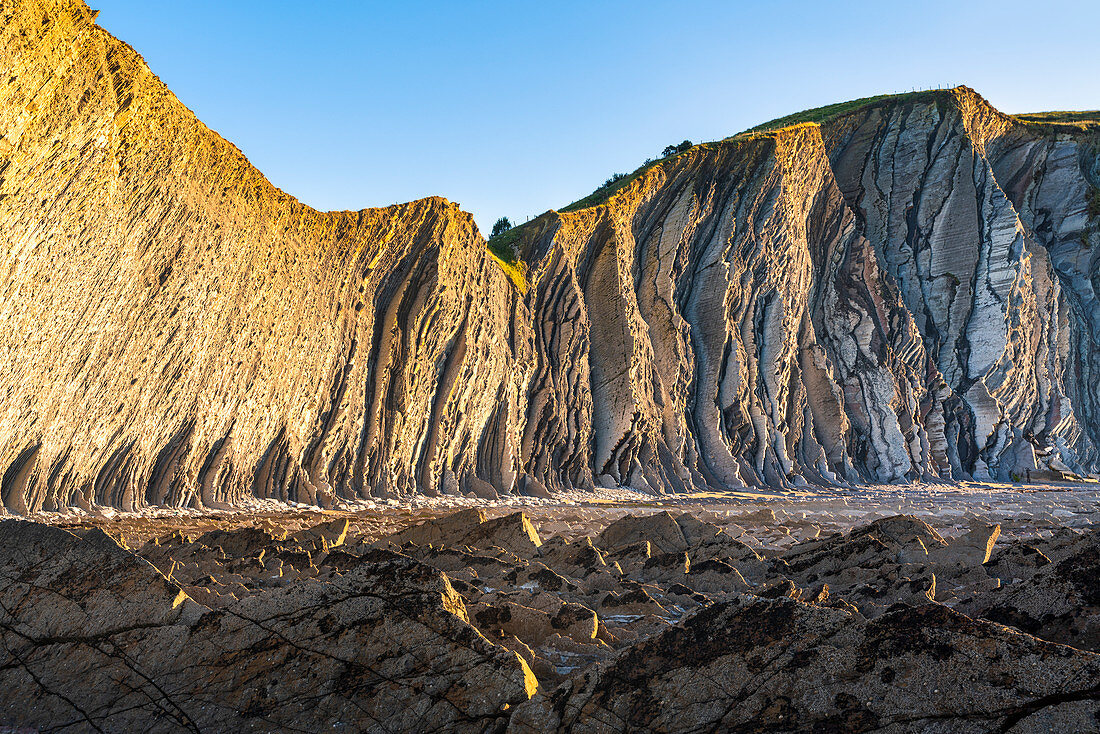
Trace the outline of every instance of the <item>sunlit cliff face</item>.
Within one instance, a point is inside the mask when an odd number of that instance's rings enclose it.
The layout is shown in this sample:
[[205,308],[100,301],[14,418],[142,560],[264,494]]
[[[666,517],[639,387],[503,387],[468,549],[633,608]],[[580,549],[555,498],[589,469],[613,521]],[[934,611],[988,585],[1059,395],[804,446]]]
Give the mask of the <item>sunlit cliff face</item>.
[[213,506],[251,495],[330,505],[339,498],[418,492],[491,496],[619,484],[654,492],[763,486],[1083,474],[1097,470],[1100,427],[1096,367],[1100,311],[1092,283],[1098,239],[1096,128],[1086,121],[1024,121],[999,114],[968,88],[883,99],[845,109],[842,115],[695,147],[659,161],[577,210],[544,215],[511,235],[518,260],[490,256],[469,215],[440,197],[356,213],[318,213],[271,186],[234,147],[200,124],[129,48],[94,25],[92,11],[76,0],[24,0],[10,5],[0,35],[0,65],[13,71],[0,90],[0,282],[4,328],[0,333],[0,459],[3,505],[15,512],[99,503],[128,509],[150,504]]

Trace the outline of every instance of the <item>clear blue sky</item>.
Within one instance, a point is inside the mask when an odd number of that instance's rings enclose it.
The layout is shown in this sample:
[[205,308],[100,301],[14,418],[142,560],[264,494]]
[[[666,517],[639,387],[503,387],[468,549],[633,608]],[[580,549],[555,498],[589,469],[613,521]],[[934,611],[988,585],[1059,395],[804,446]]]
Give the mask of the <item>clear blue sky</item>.
[[319,209],[359,209],[441,194],[474,213],[484,233],[500,214],[518,221],[582,197],[616,171],[628,172],[672,142],[717,140],[758,123],[806,108],[881,93],[966,83],[1005,112],[1100,108],[1100,3],[1090,0],[846,2],[505,2],[302,0],[90,0],[101,12],[99,24],[141,52],[152,69],[206,124],[236,144],[273,183]]

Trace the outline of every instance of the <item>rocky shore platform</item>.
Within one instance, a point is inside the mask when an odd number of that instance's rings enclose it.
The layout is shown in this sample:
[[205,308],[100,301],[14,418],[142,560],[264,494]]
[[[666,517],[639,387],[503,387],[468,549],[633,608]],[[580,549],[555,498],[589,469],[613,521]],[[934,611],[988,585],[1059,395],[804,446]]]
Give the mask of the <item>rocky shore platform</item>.
[[119,513],[105,508],[0,520],[0,731],[651,731],[1100,732],[1100,484],[1016,485],[973,484],[867,488],[801,493],[654,497],[625,490],[490,502],[414,497],[326,510],[261,502],[245,509]]

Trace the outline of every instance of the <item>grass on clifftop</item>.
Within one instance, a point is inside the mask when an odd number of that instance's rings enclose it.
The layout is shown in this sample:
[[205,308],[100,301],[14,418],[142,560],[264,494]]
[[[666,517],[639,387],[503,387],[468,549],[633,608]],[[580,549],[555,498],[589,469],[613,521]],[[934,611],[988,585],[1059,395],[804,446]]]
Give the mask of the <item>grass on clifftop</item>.
[[714,145],[717,143],[699,143],[685,150],[663,157],[646,161],[631,173],[618,177],[614,177],[587,196],[573,202],[557,211],[563,212],[573,212],[602,204],[617,192],[630,184],[650,169],[664,162],[673,160],[694,150]]
[[[643,165],[633,172],[600,187],[587,196],[573,202],[559,210],[563,212],[575,211],[598,205],[606,201],[616,192],[628,185],[636,179],[647,169],[665,159],[663,158]],[[668,156],[671,158],[676,156]]]
[[[836,118],[853,111],[882,102],[894,102],[933,97],[949,90],[931,90],[926,91],[873,96],[829,105],[800,112],[767,122],[725,139],[730,140],[807,123],[819,124]],[[618,191],[631,183],[651,167],[665,161],[673,159],[687,152],[683,151],[672,155],[647,162],[630,174],[601,186],[587,196],[571,203],[558,211],[571,212],[602,204]],[[703,142],[691,149],[712,144]]]
[[487,246],[491,253],[501,260],[507,262],[515,263],[518,259],[518,254],[515,247],[520,235],[520,231],[524,225],[516,225],[497,235],[490,238],[487,242]]
[[829,121],[851,112],[883,102],[898,102],[932,97],[951,90],[944,89],[894,94],[880,95],[842,102],[806,110],[769,121],[739,133],[733,137],[777,130],[804,123],[821,123]]
[[1091,111],[1053,111],[1012,115],[1016,119],[1025,123],[1073,128],[1084,131],[1093,130],[1100,130],[1100,109]]
[[[912,101],[933,101],[953,92],[953,89],[940,89],[871,96],[810,109],[768,121],[718,142],[749,139],[756,135],[804,124],[823,124],[868,107]],[[561,208],[559,212],[572,212],[600,205],[606,202],[616,193],[629,185],[651,168],[685,154],[691,150],[712,146],[716,143],[700,143],[685,151],[648,161],[629,174],[613,176],[590,194]],[[515,227],[489,240],[488,249],[521,291],[526,292],[525,268],[519,248],[527,224]],[[1065,130],[1100,131],[1100,111],[1068,112],[1056,111],[1013,115],[1015,119],[1026,124],[1046,126],[1054,131]],[[1100,189],[1095,189],[1089,201],[1089,212],[1091,217],[1100,217]]]

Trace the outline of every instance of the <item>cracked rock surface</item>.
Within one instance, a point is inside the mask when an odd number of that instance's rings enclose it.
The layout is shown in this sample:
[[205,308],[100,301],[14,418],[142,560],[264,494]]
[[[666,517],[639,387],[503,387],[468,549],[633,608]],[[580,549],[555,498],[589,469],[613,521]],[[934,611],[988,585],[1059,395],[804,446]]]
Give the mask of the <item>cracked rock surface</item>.
[[512,732],[715,731],[804,731],[1039,732],[1053,722],[1063,731],[1096,731],[1100,673],[1100,658],[967,618],[942,606],[902,607],[869,621],[849,609],[827,608],[786,599],[769,600],[745,596],[713,604],[678,625],[634,647],[614,661],[518,708],[508,727]]
[[1099,532],[1033,519],[1005,526],[980,519],[886,515],[839,532],[805,533],[806,525],[832,517],[827,511],[667,509],[643,512],[545,505],[526,511],[475,508],[394,519],[391,512],[289,514],[281,523],[265,516],[128,517],[66,522],[66,528],[16,520],[0,521],[0,726],[113,731],[334,729],[352,731],[822,731],[1100,731],[1100,663],[1094,583]]
[[[358,557],[354,569],[237,597],[231,584],[216,592],[230,601],[213,610],[192,600],[176,583],[96,529],[80,537],[61,529],[16,521],[0,523],[0,677],[5,693],[0,722],[46,730],[149,731],[335,730],[386,731],[500,730],[505,710],[535,692],[535,677],[516,654],[490,643],[469,624],[464,602],[442,574],[409,558],[378,550]],[[251,576],[255,584],[264,583],[263,572]]]

